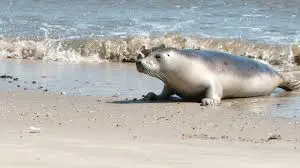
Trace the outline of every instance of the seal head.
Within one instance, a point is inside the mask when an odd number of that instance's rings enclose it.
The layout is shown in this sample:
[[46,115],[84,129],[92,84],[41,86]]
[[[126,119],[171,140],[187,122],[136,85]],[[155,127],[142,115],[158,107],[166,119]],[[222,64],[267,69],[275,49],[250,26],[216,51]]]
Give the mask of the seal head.
[[173,50],[171,49],[166,49],[162,51],[159,50],[155,52],[152,52],[148,57],[141,59],[140,59],[136,62],[137,70],[142,73],[155,77],[162,80],[162,81],[167,82],[168,80],[168,71],[172,71],[176,65],[174,60],[177,60],[171,57],[175,56],[172,53]]

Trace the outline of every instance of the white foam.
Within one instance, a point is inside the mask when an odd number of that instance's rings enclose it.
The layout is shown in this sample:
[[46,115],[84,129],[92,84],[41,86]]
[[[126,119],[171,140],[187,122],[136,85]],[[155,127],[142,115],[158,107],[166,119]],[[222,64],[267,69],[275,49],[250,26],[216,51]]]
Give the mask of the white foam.
[[261,28],[257,27],[248,27],[242,26],[237,28],[242,29],[250,29],[252,31],[256,32],[260,32],[263,30]]
[[104,61],[100,59],[97,54],[90,54],[90,55],[85,57],[81,56],[78,52],[74,51],[74,49],[67,49],[67,50],[63,48],[61,43],[58,43],[60,44],[56,47],[49,47],[47,53],[47,54],[44,58],[43,56],[43,60],[47,60],[63,62],[84,62],[93,63],[91,62],[97,63],[102,62]]
[[21,58],[32,59],[39,59],[56,61],[67,62],[100,62],[104,61],[100,59],[97,54],[92,53],[86,56],[83,56],[79,53],[74,50],[76,49],[65,49],[63,48],[61,43],[56,40],[44,40],[40,41],[24,40],[9,40],[3,39],[5,40],[0,40],[0,57],[3,58],[11,57],[12,58],[16,58],[23,59]]
[[268,62],[274,62],[281,64],[289,64],[293,59],[293,54],[288,46],[281,45],[258,44],[248,41],[243,41],[239,39],[218,38],[200,37],[196,37],[195,35],[187,36],[176,34],[165,34],[160,36],[136,36],[126,37],[126,34],[122,39],[119,35],[114,38],[102,38],[104,37],[95,38],[95,36],[79,39],[74,36],[73,38],[59,39],[54,40],[52,39],[36,40],[8,39],[4,38],[0,39],[0,57],[4,58],[9,57],[18,59],[38,59],[65,62],[101,62],[104,60],[116,60],[120,61],[124,59],[135,59],[139,52],[142,46],[149,48],[164,44],[168,47],[181,48],[199,49],[216,50],[228,52],[238,55],[244,55],[262,59]]
[[269,16],[268,15],[254,14],[244,14],[241,16],[246,17],[263,17],[268,18]]
[[54,24],[43,23],[42,25],[46,28],[51,29],[55,29],[66,30],[63,26]]

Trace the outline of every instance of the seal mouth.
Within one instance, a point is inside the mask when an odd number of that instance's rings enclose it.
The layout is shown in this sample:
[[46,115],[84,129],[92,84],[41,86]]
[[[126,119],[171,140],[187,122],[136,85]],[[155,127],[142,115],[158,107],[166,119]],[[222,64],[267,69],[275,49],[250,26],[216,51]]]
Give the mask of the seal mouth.
[[138,72],[143,73],[150,76],[157,78],[163,81],[166,81],[167,79],[164,75],[157,73],[153,71],[146,67],[148,66],[144,65],[143,64],[141,61],[137,61],[136,64],[136,65]]

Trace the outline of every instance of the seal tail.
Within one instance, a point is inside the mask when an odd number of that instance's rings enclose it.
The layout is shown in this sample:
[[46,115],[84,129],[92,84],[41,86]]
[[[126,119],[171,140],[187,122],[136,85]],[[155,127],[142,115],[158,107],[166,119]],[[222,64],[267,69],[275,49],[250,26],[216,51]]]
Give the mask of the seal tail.
[[287,91],[291,91],[295,90],[300,89],[300,81],[296,79],[295,78],[291,73],[283,73],[282,75],[281,73],[282,80],[283,78],[283,83],[278,86],[278,87]]

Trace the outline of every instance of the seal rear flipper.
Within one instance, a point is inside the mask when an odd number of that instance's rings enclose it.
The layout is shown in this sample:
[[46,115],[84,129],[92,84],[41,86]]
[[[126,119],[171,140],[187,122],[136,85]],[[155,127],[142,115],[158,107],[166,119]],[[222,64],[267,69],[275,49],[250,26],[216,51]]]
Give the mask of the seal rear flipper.
[[278,87],[287,91],[291,91],[295,90],[300,89],[300,81],[296,79],[295,78],[291,73],[285,73],[280,76],[283,78],[283,83],[278,86]]

